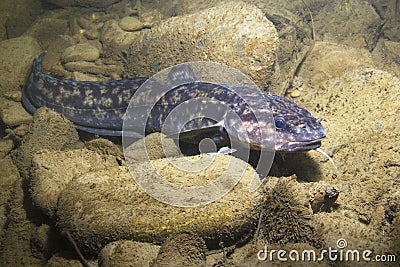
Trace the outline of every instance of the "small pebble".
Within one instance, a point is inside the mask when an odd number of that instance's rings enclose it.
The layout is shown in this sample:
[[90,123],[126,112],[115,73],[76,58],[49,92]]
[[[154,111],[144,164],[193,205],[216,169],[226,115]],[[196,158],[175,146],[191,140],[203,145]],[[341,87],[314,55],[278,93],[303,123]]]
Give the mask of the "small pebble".
[[75,72],[75,71],[79,72],[95,74],[101,74],[107,76],[111,73],[115,73],[116,72],[118,73],[122,71],[122,67],[117,65],[111,65],[97,64],[93,62],[82,61],[78,61],[76,62],[71,62],[64,64],[65,69],[69,70],[67,71]]
[[8,91],[10,92],[6,92],[5,91],[4,96],[7,98],[16,102],[20,102],[22,97],[22,91]]
[[86,61],[94,61],[98,59],[100,55],[99,49],[92,45],[88,43],[79,43],[81,44],[74,45],[67,48],[65,50],[62,56],[62,60],[65,64],[67,62]]
[[301,94],[302,93],[298,90],[296,89],[294,90],[290,93],[291,98],[292,97],[295,98],[300,96]]
[[97,77],[92,75],[84,74],[86,73],[77,72],[73,72],[72,78],[74,79],[72,80],[79,81],[91,81],[95,82],[99,81]]
[[142,29],[144,26],[142,22],[136,17],[127,16],[127,17],[122,18],[119,22],[119,24],[120,28],[126,31],[136,31]]

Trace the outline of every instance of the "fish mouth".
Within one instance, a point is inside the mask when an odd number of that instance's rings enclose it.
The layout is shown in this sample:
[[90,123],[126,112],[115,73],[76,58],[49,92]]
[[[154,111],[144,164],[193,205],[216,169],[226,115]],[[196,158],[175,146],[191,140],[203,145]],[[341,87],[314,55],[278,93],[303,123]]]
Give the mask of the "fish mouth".
[[321,140],[324,138],[320,138],[320,139],[301,141],[289,142],[281,144],[277,144],[275,147],[276,152],[303,152],[311,150],[313,150],[320,147],[321,145]]

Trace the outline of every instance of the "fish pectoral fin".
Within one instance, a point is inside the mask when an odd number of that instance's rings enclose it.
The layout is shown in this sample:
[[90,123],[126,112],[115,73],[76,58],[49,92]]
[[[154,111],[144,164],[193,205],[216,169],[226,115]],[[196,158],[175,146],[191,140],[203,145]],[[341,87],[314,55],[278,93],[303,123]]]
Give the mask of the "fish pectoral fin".
[[200,140],[204,138],[210,137],[216,134],[221,132],[223,128],[223,127],[219,122],[215,124],[210,126],[192,129],[189,129],[174,133],[167,133],[166,136],[167,138],[178,139],[183,139],[188,140],[192,138],[196,139],[196,140],[200,138]]
[[220,127],[218,126],[215,126],[211,127],[196,129],[189,130],[176,133],[167,134],[165,138],[169,138],[179,140],[190,143],[199,143],[202,139],[206,138],[210,138],[214,135],[219,132]]

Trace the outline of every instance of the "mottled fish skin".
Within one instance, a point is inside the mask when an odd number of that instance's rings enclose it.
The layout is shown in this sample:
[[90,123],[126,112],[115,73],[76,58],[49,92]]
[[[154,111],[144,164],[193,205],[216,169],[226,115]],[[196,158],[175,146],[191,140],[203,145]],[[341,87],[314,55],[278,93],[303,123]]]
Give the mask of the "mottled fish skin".
[[[280,152],[288,152],[305,151],[318,148],[325,135],[325,130],[318,119],[312,116],[310,112],[288,99],[262,91],[262,97],[252,95],[254,88],[245,86],[219,85],[197,81],[193,82],[193,74],[189,72],[180,74],[187,78],[188,82],[174,87],[165,94],[154,106],[148,118],[146,126],[146,133],[161,131],[167,115],[176,107],[188,100],[197,98],[214,99],[223,103],[237,113],[246,132],[244,133],[240,126],[224,118],[225,122],[224,126],[230,134],[240,141],[250,143],[253,149],[263,148],[263,136],[259,128],[269,126],[257,120],[251,109],[257,108],[258,114],[271,112],[277,126],[274,132],[275,151]],[[140,86],[145,82],[147,78],[139,78],[105,82],[79,82],[68,80],[58,79],[42,72],[41,63],[44,53],[39,58],[35,59],[27,81],[23,89],[22,99],[26,108],[33,114],[37,108],[44,106],[63,114],[77,125],[78,129],[101,135],[122,136],[123,117],[132,97]],[[174,118],[177,130],[191,131],[194,135],[209,127],[215,127],[216,121],[207,119],[197,119],[185,124],[181,124],[178,116]],[[232,88],[233,88],[252,103],[245,103]],[[194,111],[188,108],[188,114],[178,114],[183,118]],[[170,80],[174,82],[173,76]],[[279,125],[277,119],[281,120]]]
[[121,130],[123,122],[123,116],[126,110],[130,100],[133,95],[143,82],[148,79],[142,78],[130,79],[106,82],[78,82],[70,80],[58,79],[42,72],[42,68],[41,64],[44,53],[34,61],[26,83],[22,92],[22,100],[25,107],[33,114],[38,107],[47,107],[63,114],[77,125],[77,128],[89,132],[101,135],[118,136],[122,134]]

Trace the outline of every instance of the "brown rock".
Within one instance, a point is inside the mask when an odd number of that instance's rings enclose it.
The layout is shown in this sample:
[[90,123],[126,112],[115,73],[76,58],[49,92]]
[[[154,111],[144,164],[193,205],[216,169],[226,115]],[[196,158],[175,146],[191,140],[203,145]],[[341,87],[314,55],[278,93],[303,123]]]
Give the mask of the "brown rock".
[[159,246],[148,243],[138,242],[133,241],[129,240],[117,240],[119,241],[112,242],[106,245],[101,251],[99,255],[99,267],[105,267],[120,266],[133,267],[137,266],[148,267],[153,266],[152,263],[155,259],[159,251]]
[[46,108],[39,108],[34,115],[34,119],[30,127],[29,132],[23,139],[19,148],[13,152],[13,158],[15,164],[16,164],[23,178],[28,179],[29,177],[32,160],[33,157],[37,152],[45,150],[55,151],[71,147],[78,141],[79,137],[76,129],[72,122],[71,122],[62,115]]
[[129,31],[136,31],[142,29],[144,26],[142,22],[136,17],[127,16],[127,17],[122,18],[119,22],[119,26],[120,26],[122,30]]
[[74,45],[67,48],[64,52],[62,56],[62,61],[64,62],[85,61],[94,61],[98,59],[100,55],[99,49],[98,49],[94,46],[88,43],[79,43],[81,44]]
[[134,41],[131,47],[125,72],[129,77],[149,77],[165,68],[179,63],[202,60],[219,62],[238,69],[247,74],[257,85],[262,87],[272,82],[275,71],[275,59],[278,37],[274,26],[264,15],[261,10],[252,5],[241,2],[229,2],[192,14],[171,18],[161,23],[148,31],[142,31],[140,38]]

